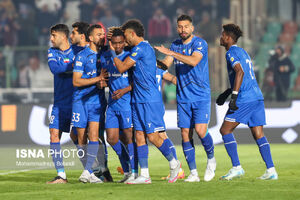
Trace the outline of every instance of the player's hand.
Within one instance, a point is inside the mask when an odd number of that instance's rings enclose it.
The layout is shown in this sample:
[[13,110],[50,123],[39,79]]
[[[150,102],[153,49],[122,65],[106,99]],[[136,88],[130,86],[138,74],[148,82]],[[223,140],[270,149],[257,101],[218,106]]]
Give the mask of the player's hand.
[[239,95],[235,94],[232,94],[231,97],[231,99],[229,103],[229,109],[234,111],[238,109],[237,105],[236,104],[237,96]]
[[107,70],[103,68],[102,67],[99,77],[100,80],[98,81],[107,81],[108,79],[108,75],[109,77]]
[[165,71],[166,70],[168,69],[168,66],[166,65],[161,61],[157,59],[156,61],[157,63],[157,67]]
[[173,56],[174,52],[170,50],[162,45],[160,46],[154,46],[155,50],[156,49],[160,52],[166,55]]
[[110,40],[109,43],[110,50],[115,51],[114,46],[113,48],[112,44]]
[[126,92],[124,88],[122,89],[120,89],[113,92],[112,99],[116,100],[121,98]]
[[110,41],[114,30],[117,28],[121,28],[120,27],[112,26],[113,27],[109,27],[108,30],[106,38],[107,36],[107,40],[109,40]]
[[224,91],[224,92],[219,95],[216,101],[217,105],[221,106],[222,105],[224,104],[230,94],[231,94],[232,91],[229,87],[228,89]]

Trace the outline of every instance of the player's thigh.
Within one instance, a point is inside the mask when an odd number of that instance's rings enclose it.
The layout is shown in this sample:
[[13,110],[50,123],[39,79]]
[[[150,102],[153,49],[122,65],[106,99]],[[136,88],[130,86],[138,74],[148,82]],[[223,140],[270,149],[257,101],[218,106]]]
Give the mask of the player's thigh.
[[231,133],[235,130],[234,129],[241,123],[237,122],[223,121],[222,126],[221,124],[220,132],[222,135],[226,135]]
[[179,128],[190,128],[192,125],[192,110],[191,103],[179,103],[178,101],[177,106],[177,124]]
[[139,107],[137,103],[133,103],[132,106],[132,118],[134,129],[137,131],[143,131],[145,129],[142,122],[142,117],[141,112],[140,112],[138,107]]
[[86,128],[88,124],[87,123],[87,113],[83,104],[79,102],[77,103],[73,103],[72,108],[72,121],[73,127],[80,128]]
[[[211,102],[210,100],[208,101],[199,101],[191,103],[192,107],[192,120],[194,124],[207,124],[209,123],[210,119]],[[200,125],[202,126],[204,125]],[[197,133],[197,130],[196,131]]]
[[163,118],[164,116],[164,111],[165,113],[163,102],[149,102],[151,103],[146,103],[143,105],[144,107],[143,111],[142,109],[143,115],[143,121],[145,128],[146,135],[147,134],[153,133],[165,130],[165,123]]
[[235,122],[242,123],[246,125],[248,125],[249,122],[254,110],[255,110],[257,105],[257,101],[252,101],[254,102],[240,103],[237,104],[238,108],[237,110],[233,111],[230,109],[229,108],[226,114],[224,120],[230,122]]
[[117,114],[119,125],[120,129],[128,129],[133,127],[132,120],[132,114],[131,110],[127,111],[118,111]]
[[103,111],[101,105],[97,104],[87,104],[85,105],[85,109],[87,112],[87,119],[88,123],[91,122],[98,122],[98,127],[101,120],[102,113]]
[[253,110],[249,120],[248,125],[250,128],[253,127],[263,126],[266,125],[266,121],[265,110],[264,101],[260,100],[262,101],[257,101],[257,104],[253,105]]
[[69,132],[70,130],[71,120],[72,108],[70,107],[61,107],[53,106],[51,114],[49,121],[49,128],[52,129],[57,129],[63,132]]
[[111,128],[119,128],[119,121],[117,115],[117,113],[113,110],[108,107],[106,112],[106,116],[105,127],[106,129]]

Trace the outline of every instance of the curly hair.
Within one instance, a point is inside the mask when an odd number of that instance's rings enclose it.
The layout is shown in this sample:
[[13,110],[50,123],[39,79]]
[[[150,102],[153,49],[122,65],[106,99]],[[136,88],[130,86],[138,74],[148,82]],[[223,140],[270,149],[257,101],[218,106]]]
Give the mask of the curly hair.
[[236,43],[240,37],[243,36],[243,33],[239,26],[235,24],[225,24],[227,25],[223,25],[224,32],[226,32]]

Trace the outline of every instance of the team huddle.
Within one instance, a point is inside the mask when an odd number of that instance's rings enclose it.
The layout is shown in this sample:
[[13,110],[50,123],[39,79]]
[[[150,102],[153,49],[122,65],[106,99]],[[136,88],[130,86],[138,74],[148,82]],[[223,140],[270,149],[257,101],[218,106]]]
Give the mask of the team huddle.
[[[161,91],[162,79],[169,81],[176,85],[178,126],[181,130],[183,152],[190,171],[189,176],[183,181],[190,182],[200,182],[195,159],[195,147],[193,139],[193,129],[197,133],[207,155],[207,164],[204,176],[204,181],[210,181],[215,177],[216,163],[213,140],[208,130],[208,125],[210,118],[211,96],[209,80],[208,51],[208,46],[205,40],[192,34],[194,29],[191,16],[182,15],[177,18],[177,31],[180,37],[172,43],[169,49],[162,45],[153,47],[144,39],[144,28],[140,21],[133,19],[126,22],[120,27],[111,27],[106,35],[104,27],[98,24],[90,25],[84,22],[77,22],[72,25],[73,29],[69,39],[69,28],[63,24],[57,24],[50,29],[52,47],[48,50],[48,64],[51,71],[54,75],[54,103],[50,119],[50,148],[55,152],[61,152],[60,140],[62,132],[70,132],[70,136],[81,155],[80,160],[84,169],[79,178],[80,183],[100,183],[113,180],[107,166],[107,152],[103,133],[106,129],[107,141],[118,155],[124,176],[119,182],[129,184],[151,184],[151,179],[148,167],[148,149],[147,140],[156,146],[169,163],[170,172],[167,179],[170,184],[184,178],[184,173],[181,162],[177,159],[176,150],[171,140],[167,137],[164,119],[165,108],[163,103]],[[267,169],[260,179],[278,179],[270,151],[270,146],[263,132],[263,127],[266,123],[263,97],[254,75],[251,59],[245,50],[236,46],[238,39],[243,33],[236,24],[223,25],[223,31],[220,40],[220,45],[225,47],[228,73],[231,87],[221,94],[217,100],[217,105],[223,105],[227,98],[231,95],[229,107],[220,131],[223,138],[224,144],[233,166],[226,175],[219,178],[223,180],[230,180],[244,175],[244,171],[239,161],[236,142],[232,132],[241,123],[248,125],[258,146]],[[61,183],[68,183],[61,153],[51,155],[58,175],[48,184]],[[154,48],[159,52],[167,56],[162,60],[156,60]],[[176,70],[176,77],[166,71],[173,63]],[[105,86],[109,88],[109,96],[107,101],[104,90]]]

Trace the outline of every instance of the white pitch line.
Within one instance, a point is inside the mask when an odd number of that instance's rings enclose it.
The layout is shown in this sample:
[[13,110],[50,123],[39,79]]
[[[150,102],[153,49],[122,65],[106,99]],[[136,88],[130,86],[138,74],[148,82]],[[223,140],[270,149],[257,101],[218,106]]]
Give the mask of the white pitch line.
[[39,167],[41,168],[28,169],[18,170],[6,172],[0,173],[0,175],[4,175],[13,174],[25,172],[36,170],[41,169],[47,169],[44,167]]

